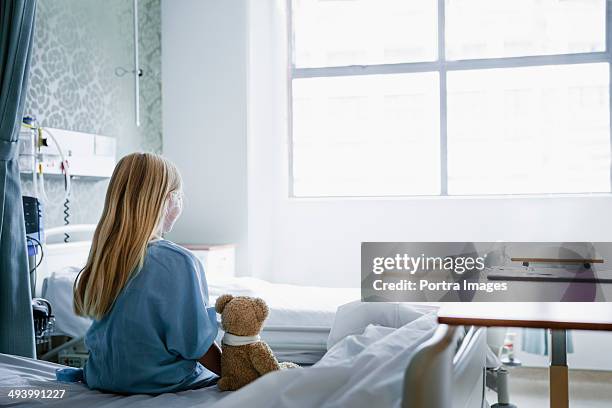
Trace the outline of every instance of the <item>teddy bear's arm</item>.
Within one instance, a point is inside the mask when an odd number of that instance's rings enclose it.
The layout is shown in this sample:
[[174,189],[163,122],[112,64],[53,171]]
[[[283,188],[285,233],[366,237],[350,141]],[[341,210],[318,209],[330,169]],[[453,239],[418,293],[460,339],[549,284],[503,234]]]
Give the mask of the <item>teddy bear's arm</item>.
[[256,371],[261,375],[263,375],[269,372],[279,370],[280,366],[272,351],[267,344],[262,342],[253,347],[250,351],[250,356],[251,362]]

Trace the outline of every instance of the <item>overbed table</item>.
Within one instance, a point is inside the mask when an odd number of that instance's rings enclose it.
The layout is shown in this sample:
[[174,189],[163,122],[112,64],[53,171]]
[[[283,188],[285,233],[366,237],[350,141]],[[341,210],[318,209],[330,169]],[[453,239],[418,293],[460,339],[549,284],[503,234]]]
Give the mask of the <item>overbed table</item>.
[[542,328],[551,330],[551,345],[549,378],[550,384],[550,408],[569,408],[569,395],[566,338],[566,330],[593,330],[612,331],[612,304],[603,302],[591,303],[482,303],[452,303],[442,304],[438,314],[438,323],[466,326],[470,325],[490,327],[515,327]]

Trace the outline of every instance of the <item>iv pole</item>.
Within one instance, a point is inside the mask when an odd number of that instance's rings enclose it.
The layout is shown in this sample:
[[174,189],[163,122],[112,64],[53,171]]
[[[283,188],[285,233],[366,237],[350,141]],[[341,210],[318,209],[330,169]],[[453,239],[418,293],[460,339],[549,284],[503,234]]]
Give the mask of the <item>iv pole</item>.
[[134,67],[131,71],[121,67],[115,67],[115,75],[122,78],[125,74],[132,73],[134,74],[134,93],[135,123],[136,127],[140,127],[140,103],[139,99],[140,93],[140,78],[143,74],[142,70],[139,66],[139,33],[138,10],[138,0],[133,0],[133,37],[134,48],[133,61]]
[[138,0],[133,0],[133,24],[134,46],[134,76],[135,108],[135,118],[136,126],[139,127],[140,125],[140,105],[139,101],[140,89],[140,78],[142,75],[142,71],[139,67],[139,32],[138,9]]

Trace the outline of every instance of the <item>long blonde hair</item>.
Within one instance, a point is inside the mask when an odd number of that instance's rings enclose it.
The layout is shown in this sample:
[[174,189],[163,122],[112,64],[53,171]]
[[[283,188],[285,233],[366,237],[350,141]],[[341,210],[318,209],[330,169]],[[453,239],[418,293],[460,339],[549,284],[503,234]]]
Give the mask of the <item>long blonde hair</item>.
[[133,153],[122,158],[115,167],[106,195],[103,212],[94,234],[87,262],[74,285],[74,309],[76,314],[100,320],[109,312],[120,293],[132,276],[136,274],[142,266],[148,242],[156,235],[165,207],[166,200],[170,193],[181,190],[181,177],[176,167],[168,160],[158,155],[149,153]]

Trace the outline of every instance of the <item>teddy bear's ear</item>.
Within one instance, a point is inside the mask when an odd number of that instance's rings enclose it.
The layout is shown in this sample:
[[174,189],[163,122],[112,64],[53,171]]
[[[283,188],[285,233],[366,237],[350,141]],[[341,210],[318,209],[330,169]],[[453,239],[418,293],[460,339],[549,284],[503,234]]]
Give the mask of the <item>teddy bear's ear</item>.
[[257,318],[261,321],[265,320],[269,314],[269,310],[267,305],[263,299],[259,298],[254,299]]
[[215,305],[216,312],[220,314],[222,313],[226,305],[234,298],[233,295],[229,294],[224,294],[217,298]]

